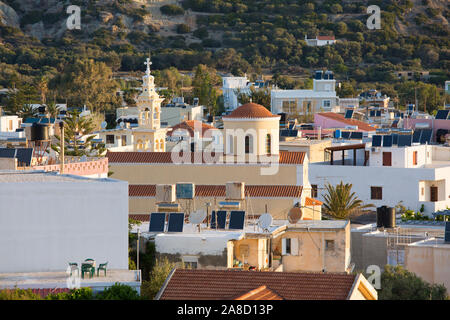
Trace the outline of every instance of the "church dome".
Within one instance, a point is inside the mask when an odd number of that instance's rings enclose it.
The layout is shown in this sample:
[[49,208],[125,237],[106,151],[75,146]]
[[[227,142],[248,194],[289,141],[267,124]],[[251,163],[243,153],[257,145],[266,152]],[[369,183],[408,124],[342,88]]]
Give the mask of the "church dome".
[[232,113],[226,116],[223,116],[224,119],[235,118],[269,118],[280,117],[277,115],[273,115],[268,109],[263,106],[259,104],[253,103],[252,102],[243,105],[234,110]]

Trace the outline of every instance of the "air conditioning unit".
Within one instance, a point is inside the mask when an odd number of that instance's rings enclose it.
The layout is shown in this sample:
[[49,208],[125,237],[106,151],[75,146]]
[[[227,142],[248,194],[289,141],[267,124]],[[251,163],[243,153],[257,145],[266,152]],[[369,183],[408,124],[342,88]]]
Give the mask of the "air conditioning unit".
[[245,197],[245,183],[243,182],[228,182],[226,185],[226,199],[229,200],[243,200]]
[[176,198],[176,194],[175,185],[171,184],[159,184],[161,185],[156,185],[156,203],[171,203],[175,202]]

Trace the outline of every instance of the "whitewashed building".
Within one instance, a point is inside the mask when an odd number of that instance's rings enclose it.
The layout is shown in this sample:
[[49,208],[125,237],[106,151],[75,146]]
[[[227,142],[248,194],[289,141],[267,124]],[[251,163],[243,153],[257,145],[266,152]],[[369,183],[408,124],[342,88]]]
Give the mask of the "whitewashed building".
[[224,98],[224,106],[226,111],[231,111],[236,109],[240,105],[238,101],[238,96],[239,92],[241,93],[250,94],[250,81],[245,77],[222,77],[223,83],[222,90]]
[[336,152],[340,159],[335,156],[333,166],[329,162],[311,163],[309,167],[309,177],[312,188],[318,190],[318,199],[323,199],[326,183],[336,185],[342,182],[352,184],[352,189],[363,202],[373,204],[377,207],[384,205],[394,207],[401,201],[407,208],[418,211],[423,204],[426,215],[450,207],[450,148],[430,145],[414,145],[407,147],[368,147],[353,151],[349,149],[342,151],[345,157],[353,158],[354,152],[356,153],[356,165],[353,165],[353,160],[341,163],[341,150]]
[[62,175],[40,171],[23,172],[15,171],[0,171],[0,278],[3,273],[64,272],[68,267],[68,262],[77,262],[79,267],[81,262],[88,258],[94,259],[97,264],[108,262],[108,269],[128,270],[128,182],[110,179],[92,179],[69,175]]
[[332,45],[336,43],[336,40],[334,36],[315,36],[317,37],[313,39],[309,39],[308,40],[307,35],[305,35],[305,40],[308,46],[319,46]]

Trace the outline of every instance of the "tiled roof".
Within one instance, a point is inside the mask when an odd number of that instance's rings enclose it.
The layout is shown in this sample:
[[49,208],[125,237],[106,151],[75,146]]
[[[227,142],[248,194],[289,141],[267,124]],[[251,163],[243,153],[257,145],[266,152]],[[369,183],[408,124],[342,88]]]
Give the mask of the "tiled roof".
[[318,113],[318,115],[326,117],[346,124],[352,126],[358,126],[358,130],[367,131],[376,131],[376,128],[373,127],[366,123],[365,122],[353,119],[346,119],[343,115],[331,112],[326,112],[322,113]]
[[284,300],[280,296],[266,286],[264,285],[265,286],[260,286],[260,287],[247,293],[236,298],[235,300]]
[[[286,185],[245,185],[245,194],[250,197],[288,197],[297,198],[301,197],[302,190],[302,186]],[[226,197],[226,189],[225,185],[195,185],[195,197]],[[156,193],[156,185],[129,185],[129,197],[154,197]]]
[[198,128],[199,129],[201,129],[201,135],[199,136],[203,137],[208,130],[218,130],[218,129],[210,125],[209,125],[197,120],[189,120],[180,123],[172,127],[172,131],[168,132],[167,136],[171,136],[176,130],[183,130],[183,129],[188,131],[190,136],[194,138],[194,130]]
[[223,119],[232,118],[267,118],[280,117],[277,115],[273,115],[268,109],[263,106],[259,104],[253,103],[248,103],[241,106],[236,109],[230,114],[222,117]]
[[324,203],[316,199],[307,197],[305,199],[305,206],[316,206],[321,205]]
[[163,289],[160,299],[165,300],[231,300],[246,294],[261,286],[265,286],[277,294],[280,298],[288,300],[343,300],[347,299],[355,281],[356,275],[349,274],[327,273],[309,273],[245,271],[190,269],[176,269]]
[[150,218],[150,215],[148,214],[131,214],[130,213],[129,218],[135,220],[142,222],[149,222]]
[[317,38],[316,36],[317,40],[335,40],[335,36],[317,36]]
[[[112,152],[108,151],[106,155],[108,159],[110,164],[119,163],[173,163],[172,156],[171,152]],[[279,151],[279,164],[303,164],[305,156],[305,152]],[[202,164],[206,162],[201,152],[197,153],[191,153],[191,160],[193,164],[197,158],[202,160]],[[214,154],[211,155],[214,157]]]

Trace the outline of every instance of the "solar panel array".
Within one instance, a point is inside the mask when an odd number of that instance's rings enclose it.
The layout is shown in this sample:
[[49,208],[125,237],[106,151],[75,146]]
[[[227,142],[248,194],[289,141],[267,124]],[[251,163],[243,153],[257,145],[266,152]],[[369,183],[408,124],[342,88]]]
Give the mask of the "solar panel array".
[[[410,146],[414,143],[426,144],[430,144],[432,139],[432,129],[417,129],[413,132],[409,131],[402,131],[396,130],[397,133],[387,134],[380,134],[372,136],[372,147],[390,147],[395,146],[401,147]],[[377,133],[382,133],[382,130],[377,130]]]
[[17,158],[17,159],[19,166],[30,166],[31,164],[33,152],[33,148],[0,148],[0,158]]
[[398,145],[399,147],[410,146],[412,145],[412,135],[399,135],[398,138]]
[[438,110],[438,111],[435,117],[436,120],[443,120],[450,119],[449,114],[450,114],[450,110]]
[[345,114],[345,119],[351,119],[353,115],[354,111],[355,110],[347,110]]
[[375,147],[381,147],[382,140],[382,136],[380,135],[374,135],[372,138],[372,146]]
[[[166,213],[161,213],[151,213],[150,215],[149,232],[160,232],[162,233],[166,231]],[[167,232],[183,232],[184,220],[184,213],[178,213],[168,213]]]
[[242,230],[244,227],[245,215],[245,211],[231,211],[228,216],[228,211],[221,210],[219,211],[213,211],[212,214],[210,225],[212,229],[223,229],[223,230],[227,229],[227,219],[229,215],[228,230]]
[[383,137],[383,147],[392,147],[393,143],[393,139],[391,135],[387,135]]

